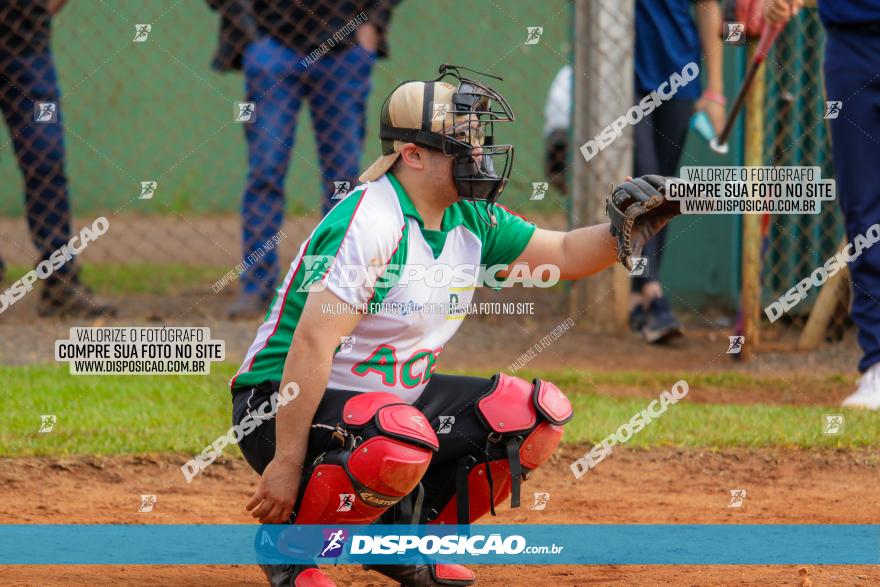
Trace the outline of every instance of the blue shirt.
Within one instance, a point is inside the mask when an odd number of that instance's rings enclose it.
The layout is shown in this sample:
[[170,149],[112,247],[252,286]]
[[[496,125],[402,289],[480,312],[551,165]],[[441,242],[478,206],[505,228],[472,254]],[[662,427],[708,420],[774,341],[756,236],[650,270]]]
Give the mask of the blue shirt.
[[[636,5],[635,30],[635,90],[641,94],[646,94],[656,89],[675,72],[680,73],[686,64],[691,62],[700,63],[700,44],[699,35],[691,11],[691,0],[637,0]],[[698,99],[701,93],[700,84],[695,80],[678,90],[675,99]],[[861,0],[866,2],[879,0]]]
[[859,24],[880,23],[880,0],[820,0],[818,4],[821,20],[826,25],[850,26]]

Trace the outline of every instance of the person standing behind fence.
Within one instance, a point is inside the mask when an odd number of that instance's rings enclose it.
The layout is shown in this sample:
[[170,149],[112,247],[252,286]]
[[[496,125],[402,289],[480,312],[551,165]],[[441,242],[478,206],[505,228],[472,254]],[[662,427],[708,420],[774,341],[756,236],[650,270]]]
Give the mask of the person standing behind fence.
[[[824,63],[826,94],[826,116],[831,128],[832,150],[838,198],[844,218],[849,243],[880,222],[880,177],[877,173],[877,154],[880,143],[880,0],[820,0],[818,4],[819,14],[827,33]],[[858,338],[863,354],[857,368],[863,373],[856,392],[844,399],[843,406],[880,409],[880,247],[869,247],[849,263],[852,286],[852,317],[859,330]],[[787,22],[803,5],[802,0],[769,0],[765,6],[765,18],[772,24]]]
[[[680,73],[690,62],[699,63],[701,45],[707,81],[702,94],[697,80],[684,86],[634,126],[634,176],[651,175],[676,176],[691,116],[695,109],[705,112],[719,133],[725,120],[723,86],[722,43],[718,35],[722,24],[720,7],[716,0],[636,0],[635,78],[636,104],[653,92],[657,92],[673,73]],[[660,343],[681,334],[680,325],[672,313],[659,281],[659,267],[666,240],[666,228],[647,244],[642,254],[648,259],[642,274],[631,279],[630,313],[629,322],[632,330],[641,334],[648,343]],[[571,109],[572,66],[566,65],[557,74],[550,89],[545,108],[545,168],[549,181],[565,194],[565,163],[568,159],[568,136],[570,131]]]
[[[679,73],[691,62],[699,64],[702,46],[703,64],[705,68],[705,87],[701,94],[700,84],[695,81],[678,89],[674,97],[658,107],[634,127],[634,176],[656,174],[677,177],[683,146],[694,109],[705,111],[717,132],[721,131],[725,116],[723,88],[722,43],[719,37],[722,21],[720,5],[716,0],[636,0],[635,77],[636,103],[660,87],[673,73]],[[648,343],[659,343],[681,334],[680,324],[672,313],[659,280],[659,269],[666,242],[666,228],[646,245],[643,256],[648,259],[643,273],[631,279],[630,328],[640,333]]]
[[284,213],[284,184],[293,148],[299,110],[303,101],[308,101],[318,148],[318,160],[324,186],[323,213],[327,212],[353,188],[358,174],[365,126],[365,105],[371,86],[371,74],[375,58],[387,56],[386,33],[394,1],[345,0],[341,1],[315,0],[291,3],[283,0],[252,0],[250,10],[255,36],[245,44],[241,60],[245,76],[246,100],[255,104],[253,123],[243,124],[248,146],[248,174],[243,200],[243,257],[258,260],[248,266],[242,277],[242,292],[228,311],[229,318],[261,316],[274,292],[279,270],[278,254],[274,249],[263,255],[261,247],[281,230]]
[[[8,126],[13,150],[23,177],[27,220],[32,241],[40,256],[40,262],[48,260],[52,253],[68,244],[72,235],[71,211],[65,165],[64,133],[58,81],[50,46],[52,16],[64,5],[64,0],[0,0],[0,108]],[[44,282],[38,302],[38,313],[42,316],[69,316],[92,317],[115,314],[114,308],[99,300],[80,282],[77,267],[73,260],[69,260],[54,271]],[[5,265],[0,258],[0,282],[4,281]]]

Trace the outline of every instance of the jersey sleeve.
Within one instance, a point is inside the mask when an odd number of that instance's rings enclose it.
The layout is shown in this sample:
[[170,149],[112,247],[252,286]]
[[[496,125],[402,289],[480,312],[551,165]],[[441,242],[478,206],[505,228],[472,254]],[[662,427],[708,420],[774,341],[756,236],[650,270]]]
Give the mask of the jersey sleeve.
[[496,204],[493,210],[497,221],[497,225],[486,230],[483,245],[482,262],[487,268],[496,265],[509,265],[518,258],[526,247],[536,229],[536,225],[502,206]]
[[403,227],[386,215],[377,214],[362,204],[365,192],[352,194],[343,202],[336,206],[321,223],[313,235],[303,260],[307,266],[304,287],[312,287],[317,282],[345,302],[363,308],[368,302],[380,302],[384,289],[377,286],[384,269],[390,261],[400,243]]

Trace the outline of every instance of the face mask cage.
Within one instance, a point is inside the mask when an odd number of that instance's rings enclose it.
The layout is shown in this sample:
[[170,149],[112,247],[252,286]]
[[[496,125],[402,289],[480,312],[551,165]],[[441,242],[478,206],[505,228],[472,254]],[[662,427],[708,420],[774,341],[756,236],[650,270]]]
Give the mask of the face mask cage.
[[498,93],[482,83],[462,76],[459,70],[465,68],[443,65],[440,69],[440,76],[435,82],[451,77],[459,82],[450,104],[442,104],[444,112],[434,112],[436,122],[442,115],[441,136],[441,149],[445,155],[454,158],[453,175],[461,199],[485,201],[492,205],[498,199],[507,183],[512,167],[514,149],[512,145],[496,145],[494,134],[495,123],[513,121],[515,117],[507,101]]
[[[438,150],[453,160],[453,176],[460,199],[486,202],[488,215],[492,218],[491,206],[500,196],[508,180],[512,167],[514,149],[512,145],[495,145],[494,124],[513,121],[515,117],[505,98],[481,82],[462,76],[460,70],[475,71],[461,66],[441,65],[438,76],[433,82],[428,82],[424,98],[425,110],[421,128],[399,128],[391,125],[389,110],[390,94],[383,105],[380,121],[380,137],[383,155],[394,154],[394,141],[410,142]],[[450,102],[433,103],[433,83],[453,78],[456,89]],[[479,74],[500,80],[501,78],[487,74]]]

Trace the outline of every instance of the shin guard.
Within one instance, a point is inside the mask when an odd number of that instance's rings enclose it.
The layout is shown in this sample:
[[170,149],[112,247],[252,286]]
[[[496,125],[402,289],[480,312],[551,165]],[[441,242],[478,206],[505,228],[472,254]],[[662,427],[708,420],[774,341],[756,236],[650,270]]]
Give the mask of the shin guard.
[[439,446],[435,433],[420,411],[391,394],[383,392],[370,392],[355,396],[346,402],[341,423],[334,434],[341,446],[318,457],[312,465],[311,472],[296,510],[295,524],[361,524],[371,522],[413,490],[427,469],[433,454]]
[[[490,390],[477,401],[477,414],[488,432],[483,463],[474,455],[469,455],[460,460],[456,469],[456,494],[430,523],[453,524],[468,524],[491,512],[510,495],[512,507],[519,507],[521,483],[555,451],[562,437],[564,424],[573,416],[572,406],[564,394],[552,383],[537,379],[530,383],[518,378],[498,373]],[[490,451],[505,456],[490,458]]]

